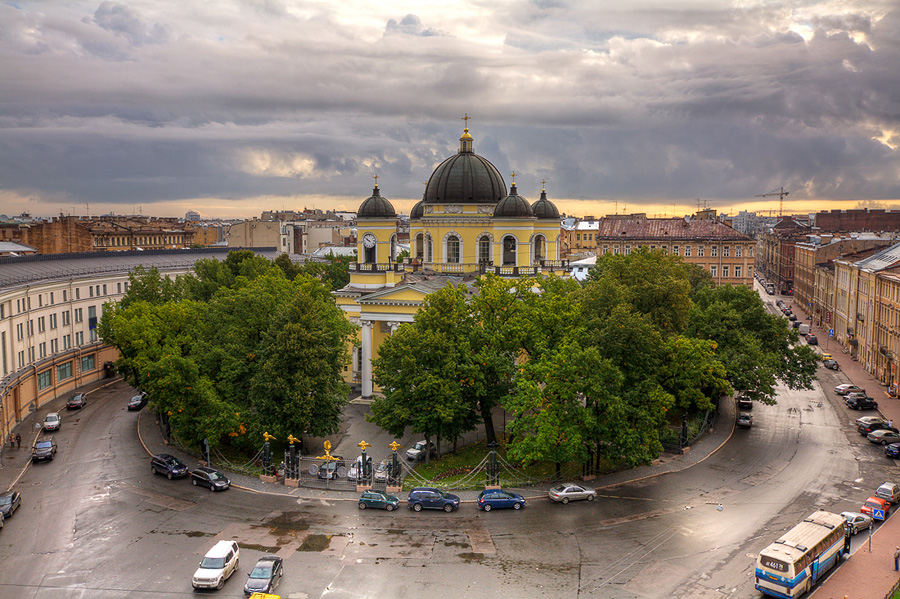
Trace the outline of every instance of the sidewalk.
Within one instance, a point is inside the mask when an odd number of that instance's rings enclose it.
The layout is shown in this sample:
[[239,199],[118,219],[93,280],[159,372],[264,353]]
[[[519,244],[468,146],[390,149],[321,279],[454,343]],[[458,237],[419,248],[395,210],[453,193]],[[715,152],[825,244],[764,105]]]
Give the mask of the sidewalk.
[[[900,544],[900,518],[895,514],[885,521],[872,536],[871,553],[866,542],[810,595],[810,599],[880,599],[890,596],[900,580],[900,573],[894,571],[893,556],[896,546]],[[887,419],[900,423],[900,400],[888,396],[885,387],[847,353],[842,353],[841,346],[833,340],[826,341],[828,330],[810,324],[810,332],[815,334],[820,344],[819,352],[830,352],[839,365],[842,373],[854,384],[865,389],[878,403],[881,414]],[[794,310],[798,317],[805,312],[797,305]],[[812,323],[807,320],[808,315],[804,315],[803,323]],[[865,497],[860,497],[861,504]]]

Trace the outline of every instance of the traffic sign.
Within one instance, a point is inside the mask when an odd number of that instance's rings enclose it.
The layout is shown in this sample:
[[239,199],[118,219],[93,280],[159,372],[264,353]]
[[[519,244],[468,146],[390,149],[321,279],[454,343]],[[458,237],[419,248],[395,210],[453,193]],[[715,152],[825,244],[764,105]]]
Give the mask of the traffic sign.
[[875,509],[873,511],[873,518],[877,520],[885,520],[885,510]]
[[834,331],[833,329],[829,329],[828,335],[833,338],[834,336]]

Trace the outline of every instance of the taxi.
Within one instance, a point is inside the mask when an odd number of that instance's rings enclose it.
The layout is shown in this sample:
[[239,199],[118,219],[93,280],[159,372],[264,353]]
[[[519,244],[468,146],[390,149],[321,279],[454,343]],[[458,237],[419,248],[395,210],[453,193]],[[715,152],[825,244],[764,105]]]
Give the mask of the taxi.
[[820,354],[820,359],[824,361],[827,360],[831,360],[834,358],[833,357],[830,353],[824,352]]
[[250,595],[249,599],[280,599],[282,598],[278,595],[266,593],[256,592]]

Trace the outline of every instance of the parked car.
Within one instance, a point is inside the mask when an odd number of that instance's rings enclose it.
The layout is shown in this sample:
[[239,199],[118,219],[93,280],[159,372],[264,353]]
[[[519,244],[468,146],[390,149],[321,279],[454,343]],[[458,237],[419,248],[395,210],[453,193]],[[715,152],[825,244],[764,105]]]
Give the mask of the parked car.
[[59,430],[61,423],[61,419],[58,412],[54,412],[47,414],[43,422],[42,427],[44,431],[55,431]]
[[45,461],[52,461],[57,451],[57,445],[55,439],[51,438],[36,441],[33,447],[31,458],[32,462]]
[[799,329],[800,325],[802,324],[800,320],[792,320],[791,324],[792,326],[792,328]]
[[21,498],[19,493],[15,491],[8,491],[0,494],[0,514],[4,518],[10,518],[20,505]]
[[748,428],[752,426],[752,416],[750,413],[742,412],[738,414],[736,423],[737,427]]
[[191,481],[194,486],[205,486],[211,491],[222,491],[227,490],[230,486],[230,481],[222,472],[210,467],[199,467],[191,472]]
[[845,402],[853,400],[861,399],[867,397],[866,392],[850,392],[843,396]]
[[359,509],[365,509],[370,508],[383,509],[387,511],[392,511],[399,507],[400,501],[397,497],[386,493],[375,491],[367,491],[362,493],[358,505]]
[[326,461],[319,466],[317,477],[320,479],[327,480],[334,480],[346,475],[347,470],[345,462],[343,458],[339,456],[332,456],[336,459]]
[[893,430],[877,430],[872,432],[867,435],[868,440],[873,443],[886,445],[890,443],[900,442],[900,432]]
[[806,337],[807,343],[810,345],[817,345],[818,343],[817,338],[816,336],[812,334],[808,334]]
[[892,482],[883,482],[876,490],[875,496],[882,498],[892,504],[897,504],[900,500],[900,485]]
[[857,418],[855,422],[856,426],[874,424],[879,423],[889,425],[889,421],[879,416],[862,416],[864,417]]
[[374,478],[376,482],[386,482],[390,476],[393,461],[392,458],[384,458],[375,469]]
[[[867,498],[859,511],[864,514],[878,520],[884,520],[889,514],[891,504],[882,498],[872,496]],[[878,509],[885,515],[882,517],[875,513]]]
[[192,584],[194,589],[207,588],[221,589],[224,585],[226,580],[235,572],[238,566],[240,551],[238,545],[235,541],[222,540],[217,542],[206,554],[192,577]]
[[248,575],[248,578],[244,586],[244,594],[249,595],[256,593],[269,593],[275,590],[283,575],[283,561],[281,557],[273,555],[263,555],[257,562]]
[[851,533],[854,535],[862,530],[871,528],[872,520],[871,516],[856,512],[842,512],[840,515],[844,518]]
[[139,393],[141,394],[134,395],[129,401],[126,408],[130,411],[138,411],[148,404],[148,399],[146,393]]
[[566,504],[571,501],[582,500],[593,501],[596,497],[596,490],[576,483],[564,483],[551,488],[549,492],[549,497],[552,501]]
[[825,359],[823,363],[823,366],[829,369],[835,370],[836,371],[840,369],[839,365],[837,361],[833,359]]
[[76,394],[69,399],[66,404],[66,409],[69,410],[75,409],[79,409],[83,408],[86,404],[86,402],[84,394]]
[[865,390],[853,384],[842,384],[834,387],[834,392],[839,395],[845,395],[852,392],[861,392],[865,393]]
[[884,446],[884,452],[887,457],[896,459],[900,457],[900,443],[892,443]]
[[858,425],[858,432],[862,435],[866,436],[871,433],[880,430],[889,430],[897,433],[898,429],[886,423],[878,421],[874,421],[869,423]]
[[824,352],[820,354],[820,359],[824,361],[827,360],[832,360],[833,358],[832,354],[831,354],[827,352]]
[[479,493],[477,504],[478,508],[487,511],[496,508],[500,509],[505,508],[512,508],[518,510],[525,507],[526,501],[523,495],[517,493],[496,489],[490,490],[486,489]]
[[459,508],[460,500],[457,496],[435,488],[425,487],[418,487],[411,490],[407,502],[408,508],[418,512],[424,509],[441,509],[447,512],[451,512]]
[[737,398],[737,407],[740,409],[752,409],[753,405],[752,400],[749,396],[745,395],[739,395]]
[[855,398],[848,401],[847,404],[850,409],[858,410],[871,409],[877,409],[878,404],[873,398],[869,397],[864,397],[862,398]]
[[432,458],[436,455],[436,450],[433,444],[427,443],[423,440],[415,443],[412,447],[407,450],[406,455],[408,460],[416,461],[424,459],[426,455],[426,445],[429,449],[429,452]]
[[176,457],[165,453],[152,456],[150,465],[152,474],[165,474],[171,481],[171,479],[188,475],[189,471],[188,467]]
[[358,481],[362,475],[363,465],[362,460],[362,456],[358,456],[350,466],[347,472],[347,477],[348,481]]

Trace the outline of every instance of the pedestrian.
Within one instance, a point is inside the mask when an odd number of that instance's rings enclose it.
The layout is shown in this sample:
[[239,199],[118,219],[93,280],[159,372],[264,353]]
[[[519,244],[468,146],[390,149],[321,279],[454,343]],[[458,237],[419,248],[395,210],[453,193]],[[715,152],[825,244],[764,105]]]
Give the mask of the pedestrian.
[[896,549],[894,553],[894,557],[895,571],[900,571],[900,546],[896,546]]
[[17,449],[19,449],[21,445],[21,435],[18,433],[16,433],[15,437],[16,445]]
[[893,426],[893,422],[891,418],[888,423],[891,428]]

